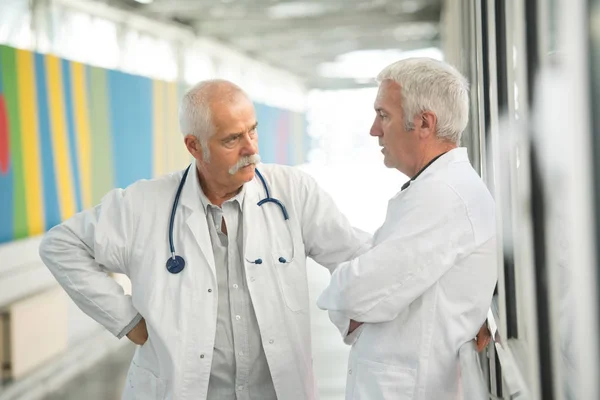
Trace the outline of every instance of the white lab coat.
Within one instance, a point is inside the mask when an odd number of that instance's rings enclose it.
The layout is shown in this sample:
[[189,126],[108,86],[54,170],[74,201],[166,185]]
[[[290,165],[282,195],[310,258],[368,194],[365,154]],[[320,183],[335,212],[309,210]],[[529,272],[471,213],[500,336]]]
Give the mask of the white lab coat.
[[406,189],[390,199],[385,222],[375,235],[372,249],[356,259],[343,264],[334,271],[330,284],[318,299],[318,307],[343,313],[347,317],[365,323],[348,338],[348,343],[353,343],[347,373],[346,400],[402,400],[406,399],[433,400],[455,399],[458,395],[459,368],[458,351],[463,344],[475,337],[485,318],[490,305],[497,274],[495,214],[493,199],[484,184],[469,163],[465,148],[457,148],[442,156],[430,166]]
[[[169,255],[168,226],[173,200],[183,172],[153,180],[136,182],[125,190],[112,190],[95,209],[80,213],[48,232],[40,247],[40,255],[59,282],[81,309],[117,336],[140,313],[145,319],[149,335],[148,341],[136,350],[129,371],[122,399],[174,400],[201,399],[206,397],[210,374],[216,325],[218,297],[214,258],[205,215],[198,194],[197,170],[192,167],[182,192],[174,223],[175,252],[186,259],[186,267],[180,274],[171,274],[164,268]],[[256,205],[266,194],[257,176],[247,184],[243,208],[243,255],[246,260],[263,259],[262,264],[244,263],[248,286],[255,310],[266,355],[278,398],[288,400],[317,399],[312,363],[306,255],[331,269],[370,248],[370,237],[352,229],[348,221],[338,210],[329,196],[306,174],[294,168],[274,165],[259,165],[272,195],[282,201],[287,208],[294,240],[295,258],[291,264],[282,264],[277,260],[281,256],[291,259],[292,243],[280,209],[274,204]],[[132,297],[125,296],[120,286],[107,275],[107,271],[127,274],[132,281]],[[347,329],[349,319],[336,318],[342,333]]]

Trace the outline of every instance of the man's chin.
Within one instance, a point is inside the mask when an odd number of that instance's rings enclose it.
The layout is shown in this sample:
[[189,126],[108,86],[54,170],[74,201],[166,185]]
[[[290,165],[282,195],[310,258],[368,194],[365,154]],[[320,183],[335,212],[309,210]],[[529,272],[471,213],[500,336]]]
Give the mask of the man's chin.
[[389,168],[393,168],[393,167],[387,157],[384,156],[384,158],[383,163],[385,167]]

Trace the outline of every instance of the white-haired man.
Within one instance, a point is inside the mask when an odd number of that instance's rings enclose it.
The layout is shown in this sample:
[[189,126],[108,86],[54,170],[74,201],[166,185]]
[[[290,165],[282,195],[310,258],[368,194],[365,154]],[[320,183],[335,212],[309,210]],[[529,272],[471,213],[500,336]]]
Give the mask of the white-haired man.
[[[79,307],[117,337],[127,336],[138,346],[130,367],[123,395],[123,399],[304,400],[317,398],[312,362],[310,335],[309,301],[305,263],[307,255],[326,267],[332,268],[368,249],[370,237],[355,231],[313,179],[296,169],[275,165],[258,166],[257,123],[253,103],[238,86],[226,81],[216,80],[199,83],[184,96],[180,113],[180,123],[186,147],[195,160],[185,171],[111,191],[98,206],[77,215],[49,231],[41,244],[40,255],[59,282]],[[106,275],[107,270],[127,274],[132,281],[132,297],[126,296],[120,286]],[[337,318],[342,333],[348,330],[349,318]]]
[[475,337],[485,319],[492,297],[497,275],[494,202],[484,183],[470,165],[466,149],[458,147],[462,132],[467,125],[469,104],[467,82],[454,68],[440,61],[419,58],[399,61],[385,68],[378,76],[380,84],[375,104],[376,117],[370,133],[379,139],[386,167],[397,169],[411,178],[389,202],[385,222],[373,237],[373,248],[352,261],[344,263],[334,270],[330,284],[317,301],[320,308],[342,313],[353,320],[352,346],[348,371],[347,399],[361,400],[440,399],[456,399],[459,379],[458,348]]

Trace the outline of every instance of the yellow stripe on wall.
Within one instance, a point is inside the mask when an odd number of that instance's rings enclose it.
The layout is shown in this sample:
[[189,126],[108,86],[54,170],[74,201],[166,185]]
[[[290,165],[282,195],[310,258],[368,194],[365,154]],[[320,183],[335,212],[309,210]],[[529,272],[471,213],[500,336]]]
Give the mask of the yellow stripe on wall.
[[38,120],[37,97],[35,81],[35,74],[34,53],[22,50],[17,50],[17,74],[19,98],[19,109],[21,124],[21,131],[25,188],[25,205],[29,235],[39,234],[44,232],[45,219],[43,203],[43,183],[41,171],[41,159]]
[[65,107],[61,66],[61,60],[57,57],[48,55],[46,58],[46,67],[48,91],[48,99],[51,135],[54,152],[54,160],[57,184],[57,190],[59,201],[59,207],[62,219],[64,220],[72,216],[76,211],[76,202],[74,193],[73,176],[70,166],[71,165],[68,136],[65,113]]
[[167,173],[166,162],[166,157],[167,151],[165,138],[167,133],[165,119],[166,106],[165,108],[166,82],[155,80],[153,82],[153,150],[154,158],[153,171],[154,177],[157,177]]
[[74,113],[74,119],[77,143],[80,176],[83,208],[86,209],[92,207],[92,164],[90,122],[88,108],[86,69],[85,65],[72,61],[71,66]]
[[177,84],[169,82],[167,85],[167,127],[168,131],[167,135],[168,141],[167,166],[170,172],[172,172],[183,168],[189,164],[189,153],[185,147],[182,134],[180,132],[178,120],[178,101]]

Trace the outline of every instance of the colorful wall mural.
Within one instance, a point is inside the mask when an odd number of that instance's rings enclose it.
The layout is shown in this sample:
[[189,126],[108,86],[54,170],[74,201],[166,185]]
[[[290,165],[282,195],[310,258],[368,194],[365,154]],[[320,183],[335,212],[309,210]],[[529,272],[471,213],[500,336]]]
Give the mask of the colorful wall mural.
[[[0,45],[0,243],[40,234],[75,213],[96,204],[106,192],[115,187],[125,187],[138,179],[155,177],[185,167],[191,159],[182,141],[177,122],[178,102],[185,88],[179,84],[154,80],[117,71],[93,67],[55,57]],[[304,162],[309,148],[304,115],[255,103],[259,124],[259,146],[263,161],[294,165]]]

